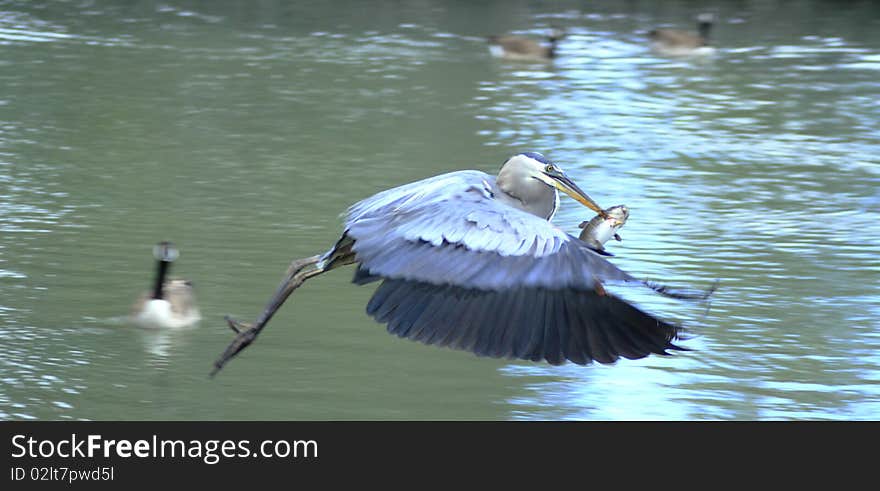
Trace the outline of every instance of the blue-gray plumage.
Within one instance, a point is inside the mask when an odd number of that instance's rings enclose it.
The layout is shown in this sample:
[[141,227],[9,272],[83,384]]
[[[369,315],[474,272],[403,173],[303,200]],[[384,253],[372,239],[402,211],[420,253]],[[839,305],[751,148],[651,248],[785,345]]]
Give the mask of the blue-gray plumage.
[[[524,286],[556,288],[570,287],[593,288],[595,277],[607,280],[633,280],[630,276],[596,254],[580,241],[561,230],[546,219],[527,212],[505,199],[492,176],[478,171],[461,171],[440,176],[378,194],[353,206],[346,220],[346,234],[354,240],[353,248],[363,269],[376,276],[421,281],[434,284],[454,284],[481,289],[496,289]],[[429,194],[415,196],[427,189]]]
[[[557,228],[550,220],[557,209],[559,189],[603,216],[603,210],[544,155],[531,152],[515,155],[505,162],[497,177],[478,171],[460,171],[436,176],[381,192],[351,206],[346,214],[344,234],[329,252],[294,262],[266,309],[252,326],[227,319],[238,336],[215,364],[215,374],[229,359],[250,344],[291,292],[308,278],[346,264],[358,264],[353,281],[358,284],[383,281],[367,305],[367,312],[398,336],[493,357],[511,357],[557,364],[568,360],[582,365],[590,362],[611,363],[621,357],[638,358],[676,348],[679,326],[657,319],[607,292],[603,285],[609,283],[646,286],[595,252],[589,245]],[[663,287],[648,286],[673,297]]]

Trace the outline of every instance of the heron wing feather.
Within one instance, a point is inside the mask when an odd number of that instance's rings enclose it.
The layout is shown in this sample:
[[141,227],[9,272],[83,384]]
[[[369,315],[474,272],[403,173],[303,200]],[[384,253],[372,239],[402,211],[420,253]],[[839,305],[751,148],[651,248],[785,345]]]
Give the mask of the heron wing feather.
[[385,280],[369,303],[367,312],[377,320],[387,324],[389,333],[425,343],[471,351],[479,355],[500,358],[515,358],[559,364],[567,360],[581,365],[592,362],[611,363],[620,358],[637,359],[652,353],[665,355],[671,350],[683,349],[672,342],[678,338],[678,327],[656,319],[614,296],[570,290],[556,290],[541,288],[522,288],[500,291],[478,291],[451,285],[435,285],[404,280]]
[[597,287],[598,283],[623,282],[642,284],[581,242],[547,221],[494,199],[494,178],[478,171],[462,171],[439,176],[387,191],[351,206],[346,221],[346,234],[353,239],[358,268],[353,282],[361,284],[384,279],[369,303],[366,311],[395,335],[430,344],[470,351],[482,356],[515,358],[559,364],[567,360],[579,364],[613,362],[621,357],[638,358],[679,348],[672,342],[678,337],[678,327],[654,317]]
[[563,242],[570,240],[567,234],[546,220],[504,204],[486,194],[486,184],[494,183],[494,177],[479,171],[459,171],[434,177],[381,192],[354,205],[349,209],[346,219],[347,233],[356,240],[381,230],[384,234],[412,241],[425,241],[437,246],[444,244],[460,245],[472,251],[490,251],[505,255],[522,255],[530,252],[536,255],[553,254]]
[[532,287],[593,289],[596,281],[626,282],[635,280],[581,242],[546,220],[500,202],[486,193],[486,186],[494,183],[493,177],[479,171],[460,171],[431,178],[386,191],[351,206],[346,221],[346,234],[355,240],[353,247],[361,267],[360,280],[380,277],[413,280],[436,284],[450,284],[480,289],[498,289],[522,286]]

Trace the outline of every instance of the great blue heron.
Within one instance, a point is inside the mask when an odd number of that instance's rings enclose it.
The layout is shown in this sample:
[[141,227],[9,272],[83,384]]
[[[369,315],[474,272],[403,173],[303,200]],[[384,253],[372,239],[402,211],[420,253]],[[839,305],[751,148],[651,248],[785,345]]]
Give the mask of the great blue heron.
[[547,45],[543,45],[537,41],[529,38],[519,36],[507,35],[499,36],[495,35],[488,37],[489,48],[492,55],[497,57],[515,60],[531,60],[535,61],[555,59],[558,41],[564,37],[564,32],[558,29],[552,29],[547,37]]
[[715,17],[709,13],[704,13],[697,16],[698,26],[697,33],[673,29],[655,29],[648,33],[652,49],[659,54],[671,56],[702,55],[714,54],[714,49],[710,44],[710,33]]
[[180,279],[166,279],[171,264],[179,255],[178,250],[169,242],[161,242],[154,247],[154,255],[157,260],[157,269],[153,289],[137,300],[132,308],[131,320],[142,327],[153,328],[178,328],[191,326],[200,320],[201,316],[195,300],[191,281]]
[[686,297],[638,280],[609,262],[585,243],[550,223],[558,207],[558,189],[606,218],[606,213],[557,166],[538,152],[516,154],[505,162],[496,177],[476,170],[452,172],[387,190],[357,203],[348,208],[343,235],[326,253],[293,261],[273,297],[253,324],[242,324],[226,316],[230,326],[238,335],[216,362],[213,374],[255,339],[287,297],[307,279],[347,264],[358,264],[352,281],[359,285],[382,280],[368,304],[366,312],[398,336],[493,357],[509,357],[560,364],[566,360],[579,364],[613,362],[622,357],[633,359],[683,349],[672,342],[678,338],[679,326],[653,317],[605,290],[604,283],[626,283],[649,287],[671,296]]

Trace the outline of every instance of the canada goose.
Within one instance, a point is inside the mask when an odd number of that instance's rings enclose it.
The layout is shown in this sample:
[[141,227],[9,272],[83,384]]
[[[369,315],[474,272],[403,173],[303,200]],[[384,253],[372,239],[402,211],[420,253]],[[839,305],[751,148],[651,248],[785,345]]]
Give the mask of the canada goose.
[[711,14],[704,13],[697,16],[698,28],[697,33],[673,29],[656,29],[649,32],[648,36],[651,41],[651,48],[659,54],[672,56],[701,55],[714,53],[714,49],[710,44],[709,34],[715,17]]
[[493,56],[514,60],[549,60],[556,57],[557,42],[564,36],[564,32],[558,29],[553,29],[547,37],[549,45],[544,45],[536,40],[519,36],[508,35],[500,36],[493,35],[488,37],[490,51]]
[[154,255],[157,260],[157,270],[153,290],[146,293],[136,301],[132,309],[132,320],[141,327],[156,328],[177,328],[191,326],[201,319],[200,313],[195,301],[191,281],[180,279],[165,279],[171,264],[180,254],[171,242],[161,242],[154,247]]

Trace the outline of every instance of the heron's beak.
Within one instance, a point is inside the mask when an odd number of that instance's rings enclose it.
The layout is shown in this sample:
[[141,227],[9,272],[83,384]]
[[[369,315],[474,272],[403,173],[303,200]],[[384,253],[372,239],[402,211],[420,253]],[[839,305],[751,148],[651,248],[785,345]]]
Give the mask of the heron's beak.
[[547,176],[550,178],[549,182],[552,186],[568,195],[585,206],[596,212],[604,218],[608,218],[608,216],[602,208],[587,194],[565,174],[560,173]]

